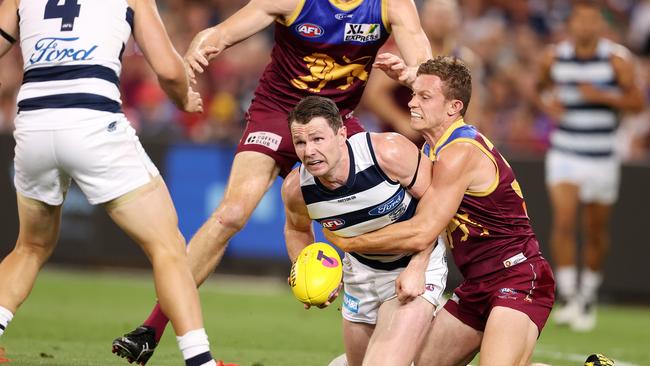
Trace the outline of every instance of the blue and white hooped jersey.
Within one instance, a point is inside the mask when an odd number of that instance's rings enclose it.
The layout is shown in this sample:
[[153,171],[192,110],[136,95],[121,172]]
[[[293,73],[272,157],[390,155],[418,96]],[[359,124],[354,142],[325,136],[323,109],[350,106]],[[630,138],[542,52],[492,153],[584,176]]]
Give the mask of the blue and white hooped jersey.
[[[369,133],[358,133],[348,139],[348,147],[350,159],[350,170],[348,180],[344,186],[331,190],[324,186],[301,165],[300,170],[300,178],[301,190],[311,219],[316,221],[323,227],[342,237],[351,237],[377,230],[392,223],[409,219],[414,215],[417,202],[400,183],[389,178],[377,164]],[[407,266],[410,254],[372,254],[350,253],[363,263],[372,267],[382,269],[393,269]]]
[[615,134],[619,123],[618,110],[606,105],[596,104],[584,101],[577,87],[583,83],[589,83],[595,87],[609,92],[620,93],[615,71],[611,62],[612,55],[628,53],[624,47],[605,39],[599,39],[595,57],[588,59],[578,59],[575,54],[575,47],[571,42],[567,41],[561,43],[556,46],[556,58],[551,68],[551,77],[555,84],[555,93],[565,108],[565,113],[558,126],[551,136],[551,149],[584,157],[609,157],[614,155]]
[[115,119],[115,114],[122,114],[119,84],[119,77],[121,70],[121,55],[132,32],[134,13],[125,0],[21,0],[19,8],[20,41],[24,63],[24,78],[18,96],[18,114],[15,127],[26,129],[51,129],[68,128],[83,125],[87,120]]

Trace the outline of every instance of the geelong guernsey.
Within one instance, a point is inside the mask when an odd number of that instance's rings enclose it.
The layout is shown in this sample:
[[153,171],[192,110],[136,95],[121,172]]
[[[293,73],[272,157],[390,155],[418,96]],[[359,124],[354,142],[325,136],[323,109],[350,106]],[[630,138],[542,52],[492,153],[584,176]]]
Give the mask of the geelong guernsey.
[[18,96],[18,115],[15,127],[23,129],[60,129],[84,125],[85,121],[101,119],[115,120],[115,114],[122,114],[119,86],[119,77],[121,70],[121,56],[133,28],[133,11],[124,0],[101,1],[97,0],[29,0],[20,2],[18,13],[20,18],[20,40],[24,64],[24,78]]
[[[400,183],[389,178],[378,165],[373,149],[369,133],[360,133],[348,138],[348,149],[350,160],[350,169],[348,179],[345,185],[334,190],[328,189],[306,170],[304,166],[300,166],[300,181],[302,193],[307,206],[309,216],[323,227],[342,237],[356,236],[379,229],[392,223],[409,219],[415,212],[417,202]],[[375,254],[349,253],[363,263],[374,268],[388,270],[405,267],[410,259],[411,254]]]
[[619,123],[618,111],[606,105],[592,103],[584,101],[578,89],[579,84],[587,83],[605,91],[620,93],[614,68],[611,63],[611,58],[613,54],[627,52],[624,47],[605,39],[600,39],[594,56],[588,59],[580,59],[576,57],[574,45],[567,41],[561,43],[556,46],[556,58],[551,68],[551,77],[554,82],[557,96],[565,108],[565,112],[557,128],[551,135],[551,149],[584,157],[608,157],[614,154],[615,133]]

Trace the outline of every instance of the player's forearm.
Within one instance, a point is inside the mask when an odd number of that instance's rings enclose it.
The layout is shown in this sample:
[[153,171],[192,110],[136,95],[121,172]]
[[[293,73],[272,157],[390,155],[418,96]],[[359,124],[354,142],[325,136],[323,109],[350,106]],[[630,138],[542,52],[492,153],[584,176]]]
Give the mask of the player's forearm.
[[418,272],[424,272],[428,265],[430,258],[431,254],[433,250],[437,244],[437,241],[436,241],[430,245],[425,249],[421,251],[414,254],[411,259],[407,267],[408,267]]
[[187,76],[181,66],[181,72],[176,75],[158,75],[158,79],[161,87],[167,95],[178,108],[183,109],[187,102],[189,83]]
[[643,97],[640,92],[630,92],[622,95],[611,93],[603,93],[602,98],[602,103],[609,106],[613,108],[635,113],[641,112],[644,107],[644,101]]
[[[379,230],[348,239],[346,248],[341,248],[346,251],[352,251],[366,253],[370,254],[375,253],[391,253],[418,252],[424,250],[429,246],[433,239],[429,240],[432,235],[418,228],[417,225],[410,220],[393,224]],[[435,238],[437,234],[432,236]]]
[[292,263],[295,262],[301,250],[310,244],[314,242],[314,235],[311,233],[289,229],[285,229],[285,241],[288,255]]

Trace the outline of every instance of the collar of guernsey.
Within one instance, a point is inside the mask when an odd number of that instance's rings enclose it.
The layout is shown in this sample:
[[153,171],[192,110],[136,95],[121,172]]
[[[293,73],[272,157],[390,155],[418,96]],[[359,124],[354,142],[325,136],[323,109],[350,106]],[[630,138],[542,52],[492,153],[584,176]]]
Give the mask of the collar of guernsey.
[[438,153],[442,148],[455,139],[461,137],[466,137],[473,138],[477,133],[476,129],[466,124],[462,117],[449,126],[443,134],[437,141],[434,147],[432,149],[430,144],[427,142],[423,145],[421,150],[430,160],[435,161]]

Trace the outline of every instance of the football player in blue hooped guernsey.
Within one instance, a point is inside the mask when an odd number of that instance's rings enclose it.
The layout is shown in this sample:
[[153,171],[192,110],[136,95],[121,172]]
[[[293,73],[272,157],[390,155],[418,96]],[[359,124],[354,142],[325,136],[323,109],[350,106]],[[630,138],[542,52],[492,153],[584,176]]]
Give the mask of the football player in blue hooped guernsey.
[[15,183],[20,226],[15,249],[0,262],[0,336],[4,333],[14,314],[29,295],[40,269],[56,247],[61,219],[62,205],[72,179],[81,188],[90,203],[103,205],[112,219],[139,244],[153,265],[157,296],[172,321],[186,366],[216,366],[210,353],[208,338],[203,326],[199,299],[185,251],[185,241],[177,226],[178,218],[166,186],[157,169],[146,154],[129,122],[122,113],[119,87],[122,51],[132,34],[158,78],[161,87],[178,107],[188,112],[202,112],[201,98],[190,87],[181,56],[174,49],[158,13],[155,0],[5,0],[0,2],[0,56],[6,54],[15,42],[20,44],[24,65],[23,83],[18,94],[18,113],[15,119]]
[[[302,165],[287,176],[282,187],[282,195],[286,211],[285,238],[289,257],[294,263],[303,248],[314,241],[312,219],[338,236],[349,237],[360,235],[412,217],[416,209],[417,201],[430,186],[432,163],[405,137],[395,133],[359,133],[346,140],[346,130],[335,103],[327,98],[312,96],[303,99],[288,116],[294,147]],[[435,240],[420,252],[400,252],[389,254],[346,253],[343,262],[344,297],[343,302],[343,334],[347,365],[383,365],[410,366],[430,326],[436,308],[440,303],[447,275],[444,245],[437,245]]]
[[[287,115],[303,97],[317,95],[331,98],[337,104],[349,136],[364,130],[354,113],[373,67],[384,69],[397,77],[399,70],[386,69],[386,59],[377,53],[390,34],[395,38],[398,47],[411,71],[402,81],[407,85],[414,80],[417,65],[431,56],[430,45],[421,27],[414,0],[251,0],[247,5],[219,24],[199,32],[192,42],[185,56],[192,79],[203,72],[209,61],[228,48],[273,24],[275,44],[271,54],[271,59],[260,80],[247,114],[247,125],[238,146],[222,201],[190,241],[188,251],[195,280],[199,286],[214,270],[221,259],[230,238],[243,228],[265,193],[278,176],[285,177],[298,160],[293,147],[287,123]],[[157,304],[148,318],[136,329],[115,340],[115,344],[132,350],[132,355],[139,363],[146,363],[169,321]]]

